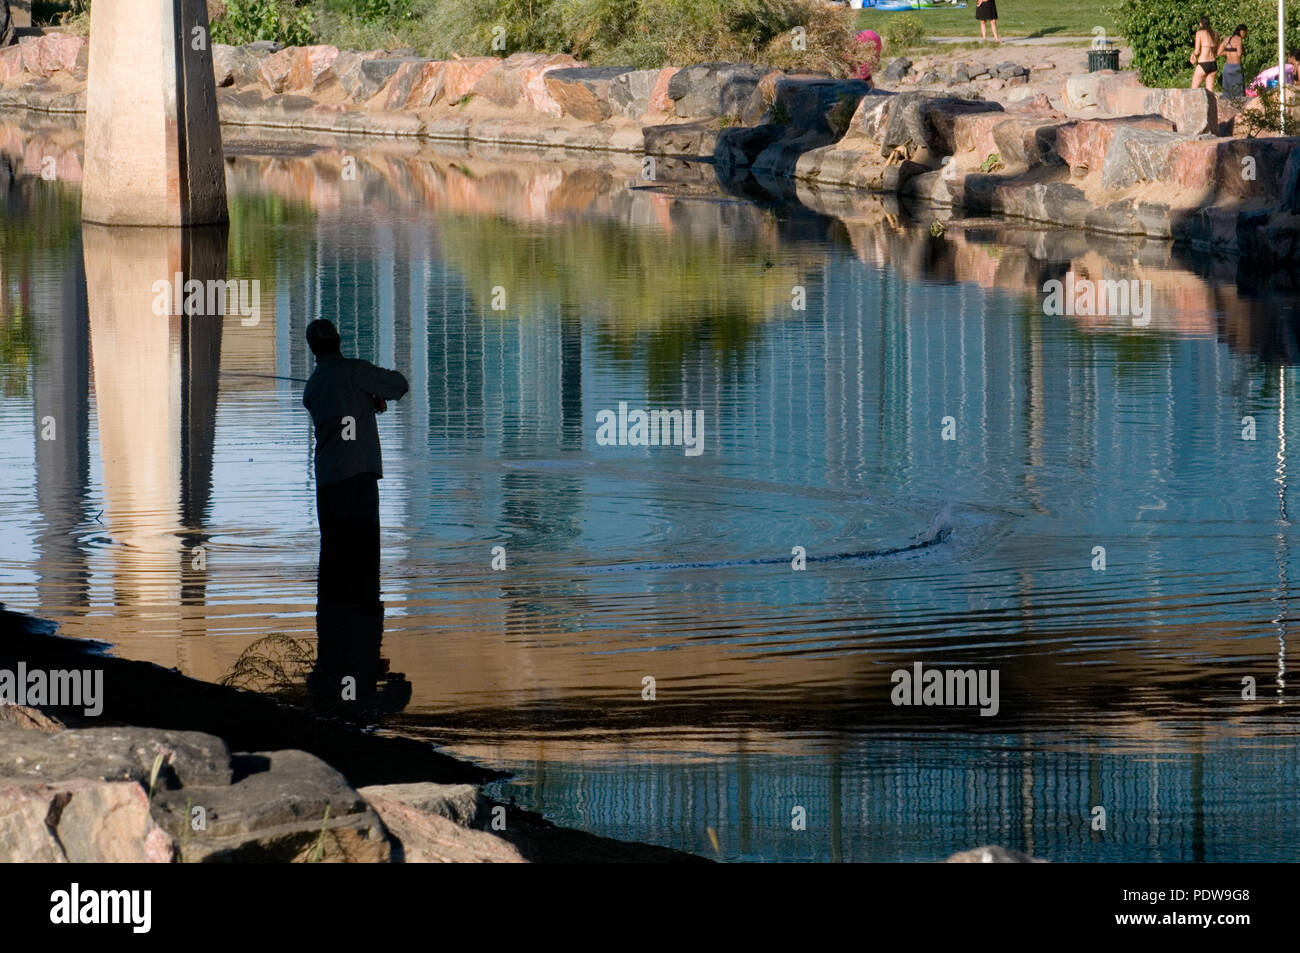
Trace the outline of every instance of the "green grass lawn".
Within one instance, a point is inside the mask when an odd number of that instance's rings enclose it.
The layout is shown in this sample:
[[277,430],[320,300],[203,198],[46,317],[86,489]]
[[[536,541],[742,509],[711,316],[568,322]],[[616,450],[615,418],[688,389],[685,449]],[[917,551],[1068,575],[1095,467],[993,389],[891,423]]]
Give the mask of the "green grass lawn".
[[[1094,27],[1102,25],[1110,36],[1118,33],[1113,12],[1120,6],[1120,0],[997,0],[999,33],[1005,37],[1091,36]],[[873,29],[880,32],[891,17],[912,16],[920,23],[927,36],[969,36],[978,38],[979,28],[975,18],[975,0],[966,0],[967,6],[961,9],[929,9],[904,13],[892,13],[865,9],[860,12],[858,29]]]

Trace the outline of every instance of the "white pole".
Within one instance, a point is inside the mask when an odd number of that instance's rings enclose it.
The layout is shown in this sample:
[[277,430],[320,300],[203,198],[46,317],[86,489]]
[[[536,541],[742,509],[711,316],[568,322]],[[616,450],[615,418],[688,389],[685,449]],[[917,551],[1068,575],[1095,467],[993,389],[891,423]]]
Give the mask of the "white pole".
[[1278,33],[1279,95],[1280,124],[1283,133],[1286,133],[1286,73],[1285,40],[1284,32],[1285,26],[1285,18],[1284,14],[1285,0],[1278,0]]

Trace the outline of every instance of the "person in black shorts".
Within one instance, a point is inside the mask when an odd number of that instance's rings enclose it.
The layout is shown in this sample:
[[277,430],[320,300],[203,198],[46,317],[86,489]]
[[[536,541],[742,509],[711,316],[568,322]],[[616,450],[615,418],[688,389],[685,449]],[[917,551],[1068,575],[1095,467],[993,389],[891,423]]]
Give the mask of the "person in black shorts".
[[997,23],[998,16],[995,0],[978,0],[975,13],[976,18],[980,25],[981,37],[981,43],[987,39],[986,24],[991,23],[995,42],[1001,42],[998,34]]
[[1193,90],[1204,84],[1205,89],[1214,92],[1214,77],[1217,71],[1217,59],[1219,40],[1211,27],[1208,17],[1202,16],[1199,21],[1199,27],[1195,35],[1193,52],[1189,60],[1195,67],[1191,84]]

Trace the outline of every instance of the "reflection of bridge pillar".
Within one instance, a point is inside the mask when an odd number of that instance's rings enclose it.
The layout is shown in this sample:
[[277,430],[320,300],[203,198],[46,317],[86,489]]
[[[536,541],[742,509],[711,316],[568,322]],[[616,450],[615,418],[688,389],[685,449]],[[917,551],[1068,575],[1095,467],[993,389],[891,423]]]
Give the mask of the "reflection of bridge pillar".
[[225,222],[227,218],[225,177],[205,0],[97,0],[92,9],[85,142],[82,219],[105,224],[172,226]]
[[120,229],[89,225],[83,228],[91,344],[108,532],[121,547],[115,571],[115,601],[120,610],[134,606],[179,607],[184,578],[186,601],[199,601],[192,587],[191,554],[182,547],[199,539],[194,533],[204,517],[211,486],[212,453],[220,350],[221,316],[154,314],[154,283],[163,280],[219,280],[225,276],[225,230]]
[[[39,605],[49,607],[84,604],[89,578],[85,552],[78,535],[85,517],[89,482],[89,345],[86,321],[85,283],[80,246],[74,243],[56,288],[37,290],[32,312],[43,361],[35,375],[34,428],[37,435],[35,447],[37,503],[42,519],[36,534]],[[55,423],[56,440],[40,438],[47,417]]]

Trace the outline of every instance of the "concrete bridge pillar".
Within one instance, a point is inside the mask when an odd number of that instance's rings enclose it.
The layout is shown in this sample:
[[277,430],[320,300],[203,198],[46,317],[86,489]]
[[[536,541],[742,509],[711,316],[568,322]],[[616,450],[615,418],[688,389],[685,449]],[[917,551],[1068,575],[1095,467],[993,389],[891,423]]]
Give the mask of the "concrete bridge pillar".
[[227,222],[225,176],[205,0],[95,0],[91,13],[82,216],[85,221],[117,225],[182,226]]

